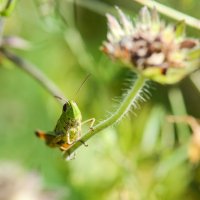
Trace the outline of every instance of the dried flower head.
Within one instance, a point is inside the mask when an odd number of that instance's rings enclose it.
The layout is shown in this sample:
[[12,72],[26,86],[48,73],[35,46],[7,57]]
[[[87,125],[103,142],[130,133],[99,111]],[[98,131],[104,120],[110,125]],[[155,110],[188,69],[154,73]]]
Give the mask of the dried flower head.
[[169,84],[177,82],[189,73],[197,68],[199,64],[200,54],[200,48],[199,41],[191,38],[186,38],[185,35],[184,22],[181,22],[176,26],[170,24],[168,25],[164,22],[160,20],[155,7],[151,12],[145,7],[141,9],[139,17],[134,23],[117,7],[120,19],[119,23],[116,18],[109,14],[107,14],[108,24],[109,31],[107,35],[107,41],[104,42],[102,48],[103,52],[110,56],[111,58],[123,61],[126,65],[139,72],[146,77],[158,82],[166,84]]

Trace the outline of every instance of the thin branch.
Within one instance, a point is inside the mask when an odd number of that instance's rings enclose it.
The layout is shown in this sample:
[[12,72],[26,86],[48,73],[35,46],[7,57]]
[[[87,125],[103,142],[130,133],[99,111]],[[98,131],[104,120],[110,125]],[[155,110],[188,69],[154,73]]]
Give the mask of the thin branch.
[[156,7],[157,10],[161,13],[165,15],[178,21],[184,20],[187,25],[200,30],[200,20],[199,20],[195,18],[185,14],[176,10],[159,3],[151,0],[132,0],[135,1],[150,8],[152,8]]
[[145,85],[146,80],[143,76],[139,76],[138,78],[132,87],[129,91],[117,110],[107,119],[101,122],[94,127],[93,128],[93,129],[89,131],[79,140],[69,147],[69,149],[65,151],[64,156],[64,157],[68,157],[69,156],[77,149],[93,136],[101,131],[106,128],[112,125],[117,122],[122,118],[123,118],[126,113],[130,110],[131,105],[135,104],[138,99],[140,96],[140,94]]
[[0,11],[0,15],[3,16],[8,17],[12,12],[15,7],[15,6],[17,2],[17,0],[7,0],[6,4],[2,11]]
[[2,41],[4,29],[5,25],[4,27],[5,23],[5,18],[4,17],[0,17],[0,46],[2,43]]
[[200,134],[199,129],[200,131],[200,125],[199,123],[200,119],[197,119],[192,116],[187,115],[183,116],[175,116],[171,115],[167,117],[167,118],[169,122],[180,123],[184,122],[185,123],[189,124],[193,132],[193,133],[197,133]]
[[45,88],[53,97],[57,96],[62,98],[65,99],[67,98],[64,95],[56,85],[50,80],[39,70],[37,66],[34,65],[26,60],[3,48],[0,48],[0,53],[9,60],[13,63],[18,67],[23,70],[29,75],[31,76]]

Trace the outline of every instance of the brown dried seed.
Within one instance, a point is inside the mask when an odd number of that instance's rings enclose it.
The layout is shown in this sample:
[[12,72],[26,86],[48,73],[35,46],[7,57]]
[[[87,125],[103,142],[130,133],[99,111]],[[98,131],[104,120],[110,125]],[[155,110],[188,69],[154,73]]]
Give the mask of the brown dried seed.
[[186,39],[188,40],[183,40],[185,41],[181,42],[180,47],[181,49],[184,48],[190,49],[195,47],[197,44],[197,42],[196,41],[191,39]]

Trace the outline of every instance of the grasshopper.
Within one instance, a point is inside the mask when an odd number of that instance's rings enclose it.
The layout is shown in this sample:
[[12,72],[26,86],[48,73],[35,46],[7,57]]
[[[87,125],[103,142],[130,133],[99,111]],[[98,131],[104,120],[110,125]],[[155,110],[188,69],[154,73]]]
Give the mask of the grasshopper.
[[86,123],[90,123],[89,129],[93,129],[93,125],[95,121],[95,117],[82,122],[82,117],[81,112],[75,102],[71,100],[70,100],[63,104],[62,113],[56,124],[54,131],[48,132],[41,131],[39,130],[35,132],[37,136],[41,139],[45,140],[45,141],[48,146],[53,148],[56,147],[60,148],[61,151],[65,151],[74,143],[78,141],[82,142],[85,146],[87,146],[84,142],[80,140],[81,134],[81,129],[82,125]]

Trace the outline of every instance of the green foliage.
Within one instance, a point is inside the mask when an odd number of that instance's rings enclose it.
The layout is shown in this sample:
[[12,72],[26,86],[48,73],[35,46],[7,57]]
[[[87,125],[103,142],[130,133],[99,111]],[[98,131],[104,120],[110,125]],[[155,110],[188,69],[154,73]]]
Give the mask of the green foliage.
[[[131,113],[117,124],[104,130],[87,142],[89,147],[82,146],[78,149],[76,159],[68,162],[61,159],[60,151],[49,148],[37,139],[34,134],[34,129],[52,130],[55,126],[62,107],[34,80],[21,71],[8,61],[1,59],[0,76],[0,158],[1,162],[7,161],[18,162],[26,171],[35,172],[43,179],[43,187],[53,192],[58,191],[63,194],[61,200],[78,200],[82,199],[113,200],[119,199],[148,200],[198,200],[200,196],[199,186],[200,182],[200,171],[199,164],[194,165],[189,162],[187,154],[191,131],[183,124],[174,125],[165,119],[168,114],[184,115],[189,114],[200,119],[199,104],[200,96],[199,92],[191,82],[189,78],[184,80],[175,88],[171,86],[161,86],[151,82],[149,87],[154,89],[148,89],[151,97],[147,103],[140,103],[141,109],[133,110],[136,116]],[[113,98],[122,95],[122,88],[128,89],[130,83],[129,78],[133,76],[126,68],[121,68],[121,64],[115,63],[106,58],[98,49],[106,34],[106,21],[104,15],[99,15],[111,10],[115,13],[113,5],[117,3],[134,16],[138,11],[139,5],[131,1],[108,1],[98,1],[98,10],[94,5],[94,0],[87,0],[85,4],[81,1],[62,1],[46,1],[38,0],[33,1],[21,0],[7,22],[4,35],[17,35],[30,41],[32,48],[26,51],[18,50],[17,54],[31,61],[61,88],[69,99],[75,99],[80,109],[84,120],[93,117],[98,121],[105,118],[105,112],[112,111],[111,107],[114,103]],[[191,0],[188,7],[186,1],[161,1],[174,8],[179,9],[200,18],[200,13],[196,11],[199,0]],[[92,75],[76,97],[74,97],[75,92],[88,73]],[[193,29],[188,29],[192,37],[199,37],[198,33]]]

